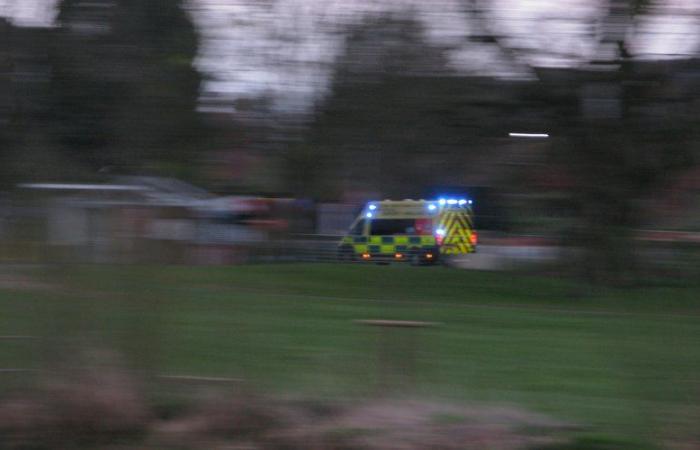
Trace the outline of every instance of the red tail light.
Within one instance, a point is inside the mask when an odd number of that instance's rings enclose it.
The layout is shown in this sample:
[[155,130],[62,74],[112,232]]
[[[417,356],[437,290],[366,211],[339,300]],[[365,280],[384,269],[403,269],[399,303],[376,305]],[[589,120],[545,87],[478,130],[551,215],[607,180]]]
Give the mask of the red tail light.
[[472,245],[476,245],[478,241],[477,233],[474,231],[472,231],[472,232],[469,239],[470,239],[470,242]]
[[442,245],[443,239],[444,241],[444,236],[438,235],[436,235],[435,238],[437,245]]

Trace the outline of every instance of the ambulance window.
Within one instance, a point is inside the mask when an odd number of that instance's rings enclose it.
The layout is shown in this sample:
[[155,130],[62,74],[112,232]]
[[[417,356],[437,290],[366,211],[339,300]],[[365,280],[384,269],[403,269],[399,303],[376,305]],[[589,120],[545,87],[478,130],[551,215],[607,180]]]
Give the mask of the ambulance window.
[[416,233],[414,234],[421,235],[432,235],[433,229],[432,219],[428,218],[429,219],[416,219],[415,223],[416,229]]
[[363,233],[364,228],[365,220],[360,220],[352,227],[349,233],[349,235],[362,235]]
[[415,220],[413,219],[377,219],[371,221],[371,235],[411,235],[416,233]]

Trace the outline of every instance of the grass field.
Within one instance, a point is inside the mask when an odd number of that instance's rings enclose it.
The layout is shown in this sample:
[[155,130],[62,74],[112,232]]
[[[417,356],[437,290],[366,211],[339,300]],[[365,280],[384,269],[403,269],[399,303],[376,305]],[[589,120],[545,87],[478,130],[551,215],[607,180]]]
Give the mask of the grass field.
[[259,389],[316,397],[376,395],[379,375],[388,373],[389,380],[404,381],[389,368],[382,371],[379,362],[380,341],[386,343],[393,362],[400,366],[412,335],[405,329],[382,335],[375,329],[354,323],[358,319],[402,319],[440,322],[439,327],[419,331],[414,335],[418,356],[414,381],[407,387],[413,395],[517,405],[621,435],[663,434],[700,399],[700,289],[657,285],[629,290],[606,290],[587,297],[572,296],[580,288],[562,280],[519,275],[431,268],[307,264],[224,267],[79,267],[44,270],[32,278],[42,281],[35,286],[5,286],[0,293],[0,335],[28,335],[46,339],[0,340],[0,356],[3,368],[38,367],[49,358],[70,360],[63,344],[96,345],[120,348],[137,367],[163,374],[236,377]]

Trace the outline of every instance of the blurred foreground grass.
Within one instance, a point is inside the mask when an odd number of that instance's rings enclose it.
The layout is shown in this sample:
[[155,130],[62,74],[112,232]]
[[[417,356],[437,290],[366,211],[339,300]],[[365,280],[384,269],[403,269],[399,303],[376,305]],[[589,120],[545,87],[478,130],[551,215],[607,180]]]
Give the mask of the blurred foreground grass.
[[[402,319],[441,322],[441,327],[419,331],[416,342],[419,355],[411,395],[518,405],[602,430],[629,435],[660,433],[696,405],[700,391],[700,289],[676,286],[601,291],[590,297],[572,296],[580,287],[558,279],[508,274],[397,266],[316,265],[312,264],[223,267],[180,267],[130,266],[60,267],[24,272],[24,283],[0,285],[0,336],[33,336],[37,339],[0,339],[0,368],[41,368],[43,364],[70,362],[72,349],[82,347],[118,348],[135,368],[156,374],[241,378],[254,389],[313,397],[373,396],[383,391],[377,385],[379,332],[352,322],[358,319]],[[400,340],[391,350],[398,361],[407,341]],[[7,380],[12,372],[0,372]]]

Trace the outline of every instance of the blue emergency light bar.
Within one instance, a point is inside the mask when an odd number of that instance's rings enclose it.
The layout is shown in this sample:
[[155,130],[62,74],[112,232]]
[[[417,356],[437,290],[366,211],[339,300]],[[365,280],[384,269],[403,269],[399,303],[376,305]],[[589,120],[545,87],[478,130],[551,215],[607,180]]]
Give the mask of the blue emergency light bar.
[[[440,198],[439,197],[438,202],[440,206],[450,205],[451,206],[456,205],[463,206],[469,204],[470,206],[473,202],[472,201],[465,198]],[[430,206],[429,209],[431,209]]]
[[[452,198],[440,197],[438,200],[432,201],[427,204],[427,209],[432,213],[437,212],[438,206],[442,207],[449,206],[464,206],[473,204],[472,200],[464,198]],[[374,217],[377,212],[378,214],[378,206],[375,202],[371,202],[367,204],[364,214],[366,218],[370,218]]]

